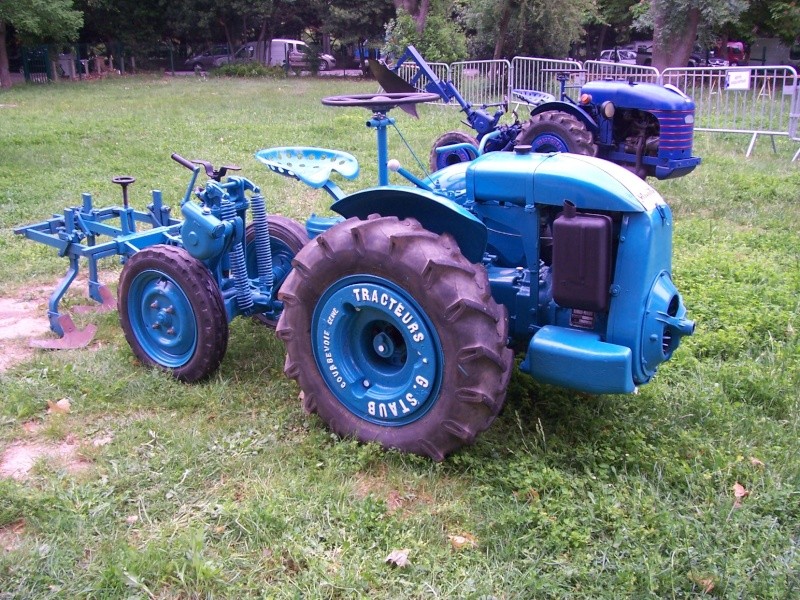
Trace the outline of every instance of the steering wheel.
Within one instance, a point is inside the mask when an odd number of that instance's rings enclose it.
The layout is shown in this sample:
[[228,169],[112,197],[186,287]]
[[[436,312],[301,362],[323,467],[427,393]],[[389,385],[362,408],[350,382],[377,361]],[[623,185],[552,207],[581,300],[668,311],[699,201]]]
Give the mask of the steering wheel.
[[370,108],[377,112],[385,112],[394,107],[408,105],[412,105],[424,102],[431,102],[439,100],[440,96],[434,93],[405,92],[401,93],[360,94],[333,96],[327,97],[322,99],[322,103],[329,106],[350,107],[359,107]]

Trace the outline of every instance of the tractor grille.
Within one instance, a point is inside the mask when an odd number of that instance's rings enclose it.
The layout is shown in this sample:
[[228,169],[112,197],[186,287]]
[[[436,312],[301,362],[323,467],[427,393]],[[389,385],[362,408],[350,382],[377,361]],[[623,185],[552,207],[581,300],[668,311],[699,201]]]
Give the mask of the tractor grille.
[[694,128],[693,123],[686,123],[686,117],[695,115],[693,110],[679,111],[659,111],[657,110],[652,113],[658,120],[660,127],[660,150],[671,154],[676,153],[683,153],[683,157],[689,158],[691,155],[691,150],[693,142],[693,132]]

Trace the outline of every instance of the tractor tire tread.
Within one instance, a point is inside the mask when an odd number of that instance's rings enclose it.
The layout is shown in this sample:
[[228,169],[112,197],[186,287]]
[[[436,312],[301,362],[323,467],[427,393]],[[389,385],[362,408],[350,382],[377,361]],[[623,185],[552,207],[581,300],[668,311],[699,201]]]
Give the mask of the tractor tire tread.
[[[350,219],[335,226],[307,245],[296,257],[295,266],[278,295],[286,303],[276,330],[287,348],[286,374],[297,381],[306,398],[315,398],[316,412],[335,434],[427,456],[437,461],[464,445],[473,442],[476,436],[490,426],[502,407],[513,364],[513,352],[506,347],[508,323],[505,308],[494,301],[488,291],[488,281],[484,268],[471,263],[455,250],[457,246],[450,236],[432,234],[411,218],[382,217],[365,220]],[[428,412],[419,419],[401,426],[383,426],[363,420],[347,410],[331,391],[319,373],[313,354],[311,327],[316,304],[328,288],[341,278],[353,274],[367,274],[387,279],[409,291],[431,319],[439,335],[445,364],[439,396]],[[427,278],[428,288],[421,275],[432,262],[436,264],[436,276]],[[365,257],[356,256],[352,249],[356,237],[364,245]],[[461,390],[468,390],[471,397],[486,398],[480,402],[465,402]],[[445,318],[449,308],[457,305],[466,307],[453,312],[454,319]],[[461,348],[470,349],[465,355]]]
[[441,147],[454,144],[463,143],[471,144],[476,150],[476,154],[479,146],[478,140],[473,136],[462,131],[454,130],[445,133],[438,137],[432,146],[429,157],[429,163],[430,171],[434,172],[445,166],[462,162],[459,156],[454,156],[442,158],[436,150]]
[[597,156],[598,148],[586,126],[573,115],[556,110],[550,110],[532,116],[528,122],[524,124],[516,140],[516,145],[531,145],[537,136],[544,131],[554,131],[569,146],[572,153],[589,156]]

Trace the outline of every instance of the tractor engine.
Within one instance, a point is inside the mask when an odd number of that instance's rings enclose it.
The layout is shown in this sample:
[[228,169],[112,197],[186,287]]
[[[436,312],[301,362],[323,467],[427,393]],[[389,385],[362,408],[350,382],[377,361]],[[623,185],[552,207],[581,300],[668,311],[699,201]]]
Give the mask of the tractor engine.
[[617,144],[623,146],[625,152],[645,156],[657,156],[660,144],[660,129],[658,121],[651,114],[636,110],[626,110],[617,115],[614,121],[614,138]]
[[692,334],[695,324],[686,318],[686,308],[671,279],[672,221],[669,207],[655,190],[625,168],[596,158],[566,153],[541,154],[520,146],[513,152],[488,153],[465,165],[459,164],[440,171],[433,179],[443,188],[460,194],[460,203],[487,226],[488,238],[483,261],[495,301],[507,308],[512,345],[527,354],[520,368],[541,381],[592,393],[628,393],[651,379],[659,365],[671,357],[683,336]]

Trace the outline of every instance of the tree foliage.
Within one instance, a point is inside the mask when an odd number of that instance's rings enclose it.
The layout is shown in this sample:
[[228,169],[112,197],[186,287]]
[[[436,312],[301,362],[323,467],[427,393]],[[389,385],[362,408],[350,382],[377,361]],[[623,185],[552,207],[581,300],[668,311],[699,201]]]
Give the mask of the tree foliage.
[[398,9],[396,18],[390,21],[386,29],[386,50],[390,55],[399,56],[408,45],[414,45],[429,62],[452,62],[464,59],[467,55],[466,37],[463,30],[453,16],[453,5],[436,4],[436,9],[427,13],[426,24],[422,32],[418,31],[415,17],[402,8]]
[[6,37],[9,25],[13,27],[21,41],[31,43],[60,42],[76,39],[83,22],[83,15],[80,11],[74,10],[72,0],[5,0],[0,3],[0,87],[9,87],[11,83]]
[[395,15],[395,6],[392,0],[375,0],[368,2],[354,2],[350,0],[335,0],[329,3],[329,11],[324,26],[325,30],[343,43],[355,43],[367,40],[382,40],[384,36],[385,26]]
[[581,39],[584,33],[584,25],[596,12],[593,0],[574,0],[570,2],[555,2],[543,0],[473,0],[469,4],[467,22],[475,34],[470,40],[471,55],[482,57],[511,57],[518,54],[548,57],[564,57],[568,55],[571,45]]
[[596,56],[604,49],[632,41],[634,32],[632,28],[633,14],[632,7],[636,4],[636,0],[599,0],[596,5],[598,10],[589,13],[585,26],[586,56],[590,58]]
[[781,39],[788,45],[796,43],[800,40],[800,3],[794,1],[789,2],[767,2],[769,8],[770,18],[767,23],[772,33]]
[[194,47],[226,41],[232,50],[244,41],[280,37],[296,37],[328,47],[329,37],[347,45],[385,38],[390,52],[399,53],[409,44],[415,44],[431,62],[452,62],[466,57],[493,58],[520,56],[565,57],[585,42],[587,57],[592,57],[605,47],[652,35],[654,40],[653,65],[659,68],[685,65],[696,41],[708,49],[729,39],[751,40],[756,36],[778,36],[788,44],[796,41],[800,32],[800,3],[795,0],[572,0],[566,3],[549,0],[376,0],[364,3],[345,0],[139,0],[0,0],[0,80],[8,66],[5,35],[9,29],[23,42],[54,42],[75,39],[80,31],[83,41],[121,42],[129,49],[151,48],[165,41],[191,43]]
[[76,38],[83,23],[83,13],[74,9],[72,0],[6,0],[0,3],[0,22],[13,26],[22,41],[33,43],[59,42],[72,40]]

